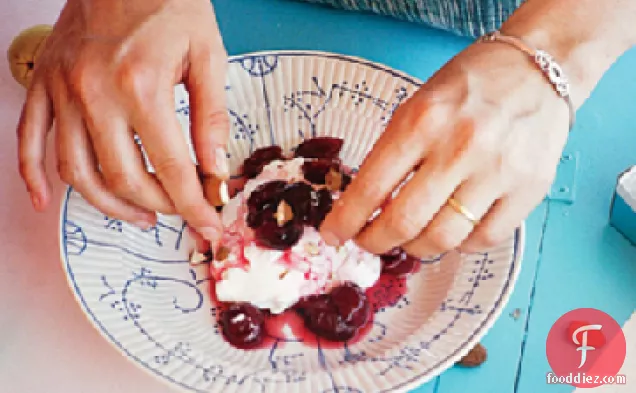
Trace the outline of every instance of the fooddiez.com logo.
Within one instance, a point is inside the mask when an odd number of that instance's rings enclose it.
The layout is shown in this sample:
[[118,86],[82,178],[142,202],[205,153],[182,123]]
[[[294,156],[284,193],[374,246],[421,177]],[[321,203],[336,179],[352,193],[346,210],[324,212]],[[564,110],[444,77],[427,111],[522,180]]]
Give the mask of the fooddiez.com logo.
[[625,383],[624,376],[618,374],[626,356],[626,343],[624,334],[619,324],[609,315],[599,310],[590,308],[582,308],[568,312],[557,320],[550,330],[546,343],[546,350],[547,358],[552,370],[547,376],[547,383],[565,383],[576,387],[589,388],[609,384],[616,384]]

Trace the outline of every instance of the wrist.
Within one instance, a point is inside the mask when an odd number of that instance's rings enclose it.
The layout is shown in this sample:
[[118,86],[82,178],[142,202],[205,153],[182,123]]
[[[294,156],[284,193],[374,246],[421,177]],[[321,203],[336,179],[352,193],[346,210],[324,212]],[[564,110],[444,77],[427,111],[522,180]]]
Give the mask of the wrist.
[[[501,27],[502,34],[514,36],[520,38],[532,46],[550,53],[561,66],[571,82],[573,104],[578,108],[585,101],[607,69],[628,49],[634,44],[636,30],[626,22],[629,18],[618,14],[622,11],[611,9],[615,5],[593,0],[528,0]],[[621,1],[609,0],[608,3],[620,3]],[[622,9],[630,16],[631,11]]]

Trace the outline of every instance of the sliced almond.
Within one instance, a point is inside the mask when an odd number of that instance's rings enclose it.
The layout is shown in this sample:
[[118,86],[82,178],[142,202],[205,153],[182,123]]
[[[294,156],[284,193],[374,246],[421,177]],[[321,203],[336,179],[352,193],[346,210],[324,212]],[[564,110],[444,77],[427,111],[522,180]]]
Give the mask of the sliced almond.
[[223,261],[229,257],[230,251],[228,248],[221,246],[217,251],[214,256],[214,259],[217,261]]
[[275,213],[274,212],[274,217],[276,218],[278,226],[281,227],[291,220],[293,217],[293,212],[290,206],[283,199],[279,204]]
[[195,266],[209,262],[210,260],[209,256],[203,253],[201,253],[195,250],[192,253],[189,261],[191,265]]
[[320,249],[319,249],[318,245],[312,242],[308,242],[304,244],[304,249],[306,253],[312,256],[318,256],[319,254]]
[[333,168],[332,167],[325,176],[325,183],[328,189],[333,192],[336,192],[341,190],[343,179],[342,173]]
[[211,204],[216,207],[221,207],[228,203],[230,199],[229,195],[229,191],[227,183],[222,179],[215,176],[210,175],[205,177],[204,184],[206,192],[206,196]]
[[283,271],[281,274],[280,272],[279,279],[281,279],[281,280],[285,278],[285,277],[289,272],[289,270],[287,270]]

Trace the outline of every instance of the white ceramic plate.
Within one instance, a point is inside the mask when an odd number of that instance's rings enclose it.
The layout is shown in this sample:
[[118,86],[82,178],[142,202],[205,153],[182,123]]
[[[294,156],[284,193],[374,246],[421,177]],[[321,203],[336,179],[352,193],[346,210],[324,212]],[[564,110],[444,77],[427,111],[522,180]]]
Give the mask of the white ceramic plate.
[[[205,267],[194,269],[187,263],[191,244],[179,217],[162,217],[154,229],[143,231],[103,215],[90,206],[70,188],[62,206],[60,232],[62,261],[75,296],[94,326],[129,359],[166,382],[191,392],[264,393],[272,392],[367,393],[406,391],[422,384],[454,364],[486,333],[506,304],[520,268],[523,240],[522,228],[502,245],[485,253],[466,255],[450,253],[435,260],[423,261],[421,271],[409,279],[407,294],[377,314],[370,332],[361,342],[336,349],[307,344],[290,337],[276,337],[267,349],[246,352],[232,348],[220,337],[215,318],[215,308],[208,296],[209,284]],[[231,57],[227,90],[232,126],[229,150],[232,168],[235,172],[251,150],[262,146],[278,144],[287,149],[294,148],[305,136],[330,135],[345,138],[342,156],[345,163],[354,167],[359,164],[387,123],[396,107],[414,92],[421,82],[387,67],[356,58],[318,52],[269,52]],[[177,114],[186,132],[189,122],[188,98],[183,88],[176,88]],[[384,297],[395,288],[383,288],[375,296]]]

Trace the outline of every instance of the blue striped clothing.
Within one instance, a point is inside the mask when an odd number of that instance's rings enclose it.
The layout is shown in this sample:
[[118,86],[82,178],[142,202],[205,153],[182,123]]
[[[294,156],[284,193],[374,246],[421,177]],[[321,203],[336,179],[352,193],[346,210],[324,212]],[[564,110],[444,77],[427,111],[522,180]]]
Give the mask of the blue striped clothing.
[[502,23],[510,16],[515,9],[519,7],[523,0],[303,0],[310,2],[330,5],[339,8],[377,13],[414,22],[424,23],[434,27],[453,32],[457,34],[472,37],[477,37],[499,28]]

